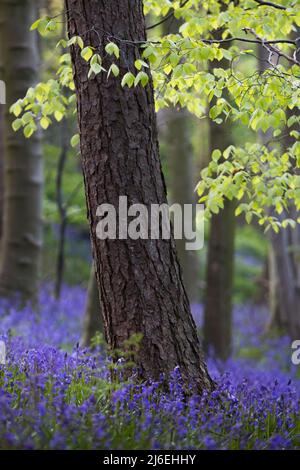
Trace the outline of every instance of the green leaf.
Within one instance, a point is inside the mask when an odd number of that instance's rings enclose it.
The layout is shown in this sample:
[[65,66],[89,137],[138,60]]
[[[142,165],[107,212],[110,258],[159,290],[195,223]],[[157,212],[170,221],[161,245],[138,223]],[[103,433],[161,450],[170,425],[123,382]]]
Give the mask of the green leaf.
[[119,75],[119,68],[116,64],[112,64],[110,68],[109,67],[108,76],[109,77],[111,73],[116,77]]
[[101,56],[98,54],[94,54],[92,58],[91,59],[90,63],[91,65],[95,63],[97,63],[101,65],[102,61]]
[[85,47],[81,52],[81,56],[87,63],[90,60],[93,55],[93,51],[91,47]]
[[59,122],[63,119],[64,115],[63,113],[57,110],[54,113],[54,115],[55,119]]
[[15,132],[19,130],[22,126],[22,121],[21,119],[17,119],[13,121],[12,126],[12,127]]
[[110,55],[115,55],[116,58],[119,58],[120,54],[119,48],[115,43],[111,42],[105,46],[105,51]]
[[31,31],[32,31],[38,28],[39,25],[42,20],[40,17],[39,19],[38,19],[31,25],[30,30]]
[[105,70],[101,65],[97,63],[93,63],[90,68],[88,75],[88,78],[90,78],[93,73],[96,75],[97,75],[103,70]]
[[24,114],[22,117],[22,121],[23,125],[25,125],[29,123],[29,122],[33,120],[33,115],[29,111],[25,113]]
[[75,136],[74,134],[70,141],[72,147],[74,148],[78,145],[80,141],[80,137],[79,134],[75,134]]
[[129,72],[125,74],[122,80],[121,85],[123,87],[127,86],[126,85],[130,88],[132,87],[135,81],[135,76],[130,72]]
[[219,149],[215,149],[212,153],[212,159],[214,162],[218,162],[218,161],[222,155],[221,151]]
[[26,138],[30,138],[34,132],[34,128],[29,124],[27,125],[26,125],[23,131],[24,135]]
[[144,67],[148,68],[150,66],[144,61],[139,59],[135,61],[135,67],[137,70],[141,70],[143,66]]
[[144,87],[148,84],[149,80],[149,76],[144,72],[142,72],[142,71],[138,73],[135,79],[134,84],[136,87],[141,81],[142,86]]
[[48,128],[51,123],[51,120],[45,116],[44,115],[41,119],[40,123],[42,128],[45,130]]
[[83,49],[84,45],[82,38],[79,36],[74,36],[68,40],[67,45],[69,47],[76,44],[81,48],[79,49]]

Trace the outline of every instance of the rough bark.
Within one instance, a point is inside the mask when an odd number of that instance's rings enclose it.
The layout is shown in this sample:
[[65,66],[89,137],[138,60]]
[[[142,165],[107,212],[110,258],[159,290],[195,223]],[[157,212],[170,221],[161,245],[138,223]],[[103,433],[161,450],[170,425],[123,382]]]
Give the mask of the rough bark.
[[18,293],[26,297],[31,297],[35,295],[37,287],[39,262],[42,239],[42,185],[43,181],[41,147],[39,134],[37,133],[30,139],[25,139],[21,131],[15,133],[11,127],[13,118],[9,113],[9,107],[18,99],[24,97],[29,87],[35,83],[37,78],[38,60],[35,34],[31,33],[29,29],[35,18],[35,2],[28,0],[1,0],[0,5],[3,24],[1,39],[1,44],[4,67],[4,75],[7,91],[7,103],[5,109],[4,147],[4,184],[5,188],[1,270],[0,275],[0,291],[3,296]]
[[[0,104],[0,239],[2,238],[3,222],[3,199],[4,195],[3,178],[3,162],[4,158],[3,139],[3,130],[4,124],[3,109],[3,105]],[[1,74],[0,76],[0,81],[1,79]]]
[[[271,254],[273,258],[274,269],[271,271],[272,277],[270,283],[270,303],[272,320],[271,325],[280,328],[287,332],[292,339],[298,339],[300,336],[300,227],[298,223],[295,228],[288,227],[282,230],[277,234],[273,231],[270,232],[271,246]],[[279,219],[290,218],[297,220],[299,213],[294,207],[290,207],[289,210],[285,210],[280,214]],[[287,136],[284,143],[285,150],[293,145],[296,140],[291,136]],[[272,284],[276,283],[276,292],[272,291]],[[287,132],[291,132],[290,128]]]
[[82,347],[90,347],[92,339],[94,338],[97,333],[103,333],[103,327],[99,295],[98,287],[96,278],[94,265],[92,264],[90,275],[84,318],[83,333],[81,343]]
[[[204,316],[204,343],[206,351],[210,350],[219,358],[226,360],[230,354],[232,338],[232,296],[234,273],[234,251],[235,229],[235,204],[233,201],[225,200],[224,209],[218,214],[214,214],[211,220],[208,247],[206,275],[205,307]],[[229,125],[223,122],[220,126],[210,120],[209,125],[209,139],[211,152],[215,149],[225,150],[232,142],[231,130]],[[218,63],[217,67],[222,67],[222,63]],[[211,68],[217,65],[212,63]]]
[[[190,312],[189,304],[182,280],[173,240],[99,240],[96,236],[96,210],[100,203],[109,203],[118,208],[119,196],[128,196],[128,204],[141,203],[147,205],[166,203],[166,191],[160,165],[152,81],[144,89],[140,86],[130,89],[121,87],[119,77],[115,79],[102,74],[87,80],[87,66],[81,58],[78,48],[72,47],[71,52],[77,96],[82,161],[92,244],[97,280],[100,292],[106,339],[111,349],[122,348],[126,340],[136,333],[143,335],[136,360],[138,377],[159,379],[161,373],[169,374],[176,366],[180,367],[184,382],[194,390],[200,391],[212,385],[202,357],[195,325]],[[140,57],[141,51],[134,41],[145,41],[145,24],[142,1],[90,0],[88,7],[83,0],[66,0],[69,36],[79,35],[84,37],[86,43],[95,47],[104,59],[103,65],[106,69],[111,61],[104,52],[104,45],[114,38],[121,50],[120,67],[121,77],[129,70],[134,71],[134,61]]]
[[[0,103],[0,239],[1,241],[3,226],[3,209],[4,187],[4,177],[3,173],[4,155],[4,148],[3,144],[4,134],[4,109],[5,105]],[[2,56],[1,35],[1,30],[3,26],[3,18],[0,17],[0,80],[4,80],[3,60]],[[0,255],[1,257],[1,252]]]

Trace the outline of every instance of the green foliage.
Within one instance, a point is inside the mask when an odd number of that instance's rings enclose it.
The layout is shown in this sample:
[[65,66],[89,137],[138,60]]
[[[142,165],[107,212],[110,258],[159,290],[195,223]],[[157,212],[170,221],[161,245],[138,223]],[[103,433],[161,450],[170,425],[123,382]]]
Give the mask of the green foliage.
[[[239,2],[208,0],[204,1],[190,0],[186,2],[163,0],[144,0],[145,12],[160,18],[172,12],[181,23],[178,33],[164,36],[154,36],[149,41],[136,43],[128,39],[107,35],[105,49],[106,58],[110,63],[108,70],[103,67],[101,55],[97,49],[87,44],[78,36],[59,41],[57,50],[68,47],[80,48],[81,59],[87,63],[87,75],[92,80],[99,74],[106,74],[108,80],[120,80],[122,87],[148,86],[149,80],[148,69],[150,65],[156,92],[156,110],[172,105],[185,107],[199,118],[208,117],[219,124],[226,120],[239,123],[253,133],[272,133],[274,141],[267,144],[247,142],[237,147],[231,146],[222,153],[215,149],[210,165],[202,173],[198,189],[200,200],[205,204],[207,217],[223,208],[225,198],[238,200],[237,215],[244,214],[247,222],[257,219],[258,223],[274,230],[300,222],[278,216],[294,205],[300,210],[300,189],[299,170],[300,164],[299,123],[300,87],[299,62],[296,54],[297,44],[292,38],[300,25],[300,0],[290,1],[279,0],[275,5],[262,5],[254,0]],[[37,129],[37,120],[43,129],[47,129],[52,122],[52,116],[59,122],[69,111],[74,112],[74,92],[70,55],[63,49],[56,78],[29,90],[24,100],[20,100],[10,109],[16,116],[13,126],[17,132],[23,126],[25,136],[30,137]],[[47,17],[36,21],[32,26],[42,34],[57,35],[56,19]],[[258,44],[268,51],[267,67],[263,71],[244,66],[256,57]],[[129,44],[140,49],[140,57],[135,61],[134,69],[120,73],[124,68],[124,55]],[[277,141],[282,137],[285,131],[296,141],[285,149]],[[78,137],[73,137],[71,145],[78,145]],[[71,95],[66,99],[64,89],[70,90]]]

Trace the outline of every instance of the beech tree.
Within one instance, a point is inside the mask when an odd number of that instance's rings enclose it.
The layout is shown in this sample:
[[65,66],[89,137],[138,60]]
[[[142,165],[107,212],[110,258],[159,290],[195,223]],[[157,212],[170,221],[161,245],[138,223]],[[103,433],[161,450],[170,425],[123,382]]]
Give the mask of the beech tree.
[[[161,111],[163,115],[163,134],[167,145],[168,151],[166,155],[168,170],[167,178],[168,198],[170,203],[179,203],[183,207],[184,204],[195,204],[197,200],[194,190],[196,182],[194,154],[193,146],[191,141],[192,133],[192,115],[186,110],[177,105]],[[182,270],[183,280],[188,296],[190,302],[195,302],[200,299],[199,290],[199,286],[197,280],[199,276],[199,260],[196,252],[191,250],[186,250],[186,238],[176,240],[176,247],[180,264]],[[173,16],[163,24],[164,35],[178,32],[180,24]]]
[[[141,332],[142,338],[137,359],[138,375],[142,378],[159,378],[162,373],[168,374],[179,365],[184,382],[194,390],[211,389],[212,383],[203,360],[196,329],[182,281],[173,240],[101,240],[96,237],[97,207],[102,203],[109,203],[118,208],[120,196],[127,195],[129,204],[140,203],[147,205],[166,203],[166,190],[160,164],[151,72],[147,71],[147,85],[122,89],[120,78],[97,76],[88,78],[89,67],[82,58],[78,48],[71,45],[71,52],[76,90],[82,162],[93,252],[97,281],[100,288],[105,334],[110,348],[122,349],[124,341]],[[105,48],[113,37],[121,38],[119,68],[123,75],[134,68],[135,61],[142,59],[141,51],[136,43],[146,41],[145,24],[142,1],[122,2],[115,0],[90,1],[88,9],[82,0],[66,0],[69,38],[76,36],[85,38],[101,57],[105,57]],[[105,58],[102,67],[109,69],[110,58]]]
[[[1,17],[3,21],[1,29],[1,46],[4,76],[7,94],[7,104],[5,108],[4,137],[4,205],[1,268],[0,273],[0,293],[5,296],[18,293],[25,297],[31,297],[36,294],[40,254],[42,239],[42,189],[43,185],[42,158],[39,132],[35,133],[29,141],[21,132],[15,133],[12,127],[13,118],[9,111],[9,107],[26,94],[29,87],[36,84],[38,61],[36,35],[29,31],[36,14],[35,2],[31,0],[2,0],[0,4]],[[30,135],[30,130],[26,126],[30,112],[23,116],[26,137]]]
[[[208,242],[208,251],[206,265],[206,278],[205,297],[204,320],[204,346],[206,351],[212,350],[213,354],[224,360],[228,358],[231,352],[232,336],[232,303],[234,272],[234,251],[235,229],[235,211],[236,203],[225,198],[223,210],[218,213],[212,215],[210,222],[210,232]],[[233,140],[232,133],[232,128],[230,121],[219,124],[212,120],[209,120],[209,138],[211,153],[213,155],[220,155],[224,150],[230,146]],[[220,62],[214,61],[210,64],[209,68],[212,73],[215,67],[226,67],[226,62],[223,58]],[[219,33],[214,35],[215,39],[221,39],[222,35],[220,31]],[[216,105],[217,100],[213,99],[211,103],[211,108]]]

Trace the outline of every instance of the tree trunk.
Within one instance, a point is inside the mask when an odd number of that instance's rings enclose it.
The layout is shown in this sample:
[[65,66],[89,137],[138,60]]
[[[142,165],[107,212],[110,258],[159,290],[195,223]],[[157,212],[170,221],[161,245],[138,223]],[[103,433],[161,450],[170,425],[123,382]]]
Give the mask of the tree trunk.
[[66,162],[68,157],[69,135],[66,119],[63,119],[61,126],[61,151],[58,160],[56,179],[56,201],[59,218],[58,243],[56,266],[55,287],[54,291],[56,299],[59,299],[61,295],[61,290],[63,282],[65,263],[65,247],[67,224],[68,223],[67,210],[64,199],[63,190],[63,180]]
[[[163,135],[165,140],[168,169],[167,177],[168,197],[171,203],[178,203],[183,207],[184,204],[196,204],[196,196],[194,189],[196,184],[195,177],[195,172],[194,155],[191,140],[192,117],[188,111],[179,107],[170,107],[162,111],[165,129]],[[185,249],[186,239],[176,240],[176,247],[179,260],[182,270],[182,274],[184,283],[188,296],[190,302],[196,302],[200,300],[199,289],[199,259],[196,251]],[[173,17],[163,24],[163,31],[165,35],[179,32],[180,22]]]
[[[232,295],[234,275],[234,263],[235,219],[235,201],[225,200],[224,209],[217,214],[214,214],[211,219],[208,247],[206,275],[205,309],[204,312],[204,343],[206,351],[211,350],[219,358],[224,360],[228,358],[231,352],[232,334]],[[230,126],[224,123],[219,125],[211,120],[209,122],[209,135],[210,147],[211,153],[214,149],[225,150],[232,142],[232,138]],[[211,68],[216,67],[222,67],[222,60],[221,63],[212,63]]]
[[5,188],[1,270],[0,275],[0,294],[7,295],[18,293],[25,297],[33,297],[37,291],[38,272],[42,238],[42,185],[43,181],[41,147],[40,138],[38,132],[31,139],[25,139],[21,131],[15,133],[11,127],[13,118],[9,113],[9,107],[18,99],[24,97],[29,87],[33,85],[37,79],[38,61],[36,42],[36,35],[29,31],[31,25],[35,18],[36,9],[34,1],[24,0],[1,0],[0,5],[3,24],[1,39],[1,43],[4,67],[4,77],[7,88],[7,103],[5,108],[4,151],[4,184]]
[[[194,169],[193,154],[192,146],[190,140],[190,127],[191,121],[189,113],[185,110],[181,109],[169,108],[166,113],[166,121],[167,125],[166,138],[168,160],[169,178],[167,179],[171,203],[178,203],[183,207],[184,204],[195,204],[196,200],[194,191],[195,183],[193,178],[195,173]],[[199,278],[198,257],[195,251],[186,249],[186,238],[176,240],[176,247],[180,264],[182,268],[183,279],[190,302],[196,302],[199,298],[199,283],[197,282]]]
[[[3,173],[4,151],[3,145],[4,127],[4,106],[6,105],[0,103],[0,241],[2,237],[3,221],[3,198],[4,194],[3,181]],[[0,44],[0,80],[4,79],[3,65],[2,54],[2,48]],[[4,19],[0,18],[0,41],[1,39],[1,31],[3,24],[3,20]],[[1,257],[1,252],[0,255]]]
[[[287,332],[292,339],[298,339],[300,336],[300,227],[297,223],[295,230],[290,227],[283,229],[277,234],[273,231],[269,231],[270,235],[269,271],[270,275],[269,284],[269,304],[271,316],[270,327],[275,327]],[[262,73],[267,68],[268,64],[267,60],[269,55],[265,48],[259,47],[259,68]],[[291,218],[295,220],[299,217],[299,211],[292,207],[288,211],[284,210],[280,216],[273,214],[280,219]],[[286,129],[287,136],[283,143],[285,151],[294,144],[295,138],[289,135],[293,128]],[[271,138],[273,132],[269,131],[261,136],[262,142],[266,144]],[[296,114],[297,110],[291,110],[290,115]],[[299,29],[294,35],[294,37],[299,37]],[[297,130],[298,130],[298,123],[293,127]],[[277,59],[274,55],[273,59],[275,64]]]
[[[2,237],[3,225],[3,198],[4,194],[3,181],[3,163],[4,159],[3,138],[3,132],[4,122],[3,109],[4,105],[0,104],[0,241]],[[1,76],[0,74],[0,78],[1,80]]]
[[[298,224],[295,229],[289,228],[283,229],[277,234],[274,232],[271,233],[271,238],[272,248],[274,255],[275,273],[272,277],[278,280],[277,285],[277,303],[273,306],[272,317],[272,324],[286,331],[292,339],[299,339],[300,335],[300,259],[299,255],[300,251],[300,228]],[[282,217],[287,217],[297,218],[297,214],[292,215],[290,210],[289,214],[285,213],[281,214]]]
[[[4,147],[3,143],[4,137],[4,111],[5,105],[0,102],[0,241],[2,237],[3,225],[3,215],[4,183],[4,167],[3,169],[4,163]],[[2,47],[0,43],[0,80],[4,81],[4,70],[3,66]],[[2,35],[1,31],[3,27],[3,17],[0,17],[0,42],[1,40]],[[0,261],[1,259],[1,251],[0,253]]]
[[84,318],[83,331],[82,339],[81,343],[83,347],[91,347],[91,341],[97,333],[103,333],[103,328],[101,311],[98,288],[95,272],[94,264],[92,263],[89,282]]
[[[92,244],[97,280],[100,292],[106,339],[111,349],[124,348],[124,342],[137,333],[142,333],[142,339],[136,359],[137,375],[143,379],[158,379],[163,372],[167,375],[179,365],[185,385],[197,391],[211,388],[212,384],[202,357],[195,325],[190,312],[189,303],[182,281],[173,240],[109,240],[99,240],[96,235],[96,210],[101,203],[108,203],[118,208],[119,196],[127,196],[129,205],[136,203],[144,204],[149,208],[151,204],[161,204],[166,202],[166,192],[160,165],[152,81],[145,87],[121,88],[120,80],[103,74],[87,80],[88,67],[81,57],[77,47],[70,47],[74,70],[81,141],[81,152]],[[146,40],[142,1],[90,0],[88,9],[84,0],[65,0],[68,19],[69,38],[75,35],[84,37],[85,43],[94,46],[104,59],[103,66],[108,69],[111,61],[104,52],[104,47],[114,36],[121,50],[119,63],[121,77],[130,70],[134,73],[134,61],[141,57],[141,50],[133,42]]]
[[217,357],[224,360],[229,357],[231,351],[232,335],[232,297],[234,266],[234,262],[235,206],[234,202],[230,201],[226,201],[223,209],[220,214],[213,215],[211,221],[211,226],[208,249],[206,279],[206,292],[204,322],[204,343],[207,351],[211,349]]

